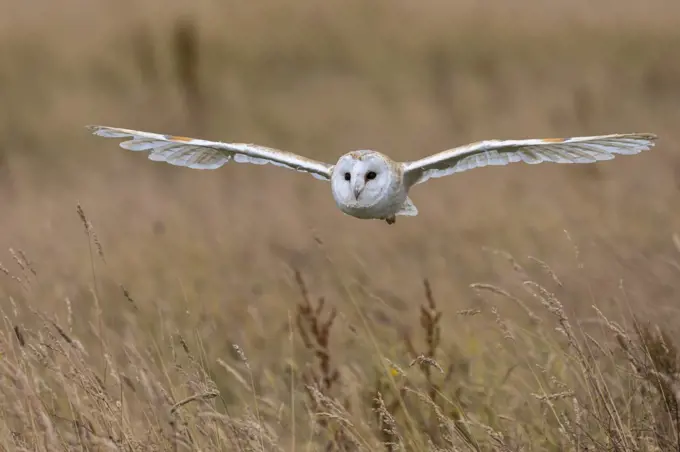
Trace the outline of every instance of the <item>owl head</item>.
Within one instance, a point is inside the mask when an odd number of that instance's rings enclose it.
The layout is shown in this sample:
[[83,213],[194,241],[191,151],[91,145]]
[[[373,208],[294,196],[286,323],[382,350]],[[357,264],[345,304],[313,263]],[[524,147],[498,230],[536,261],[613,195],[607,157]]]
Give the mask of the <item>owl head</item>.
[[333,169],[331,180],[333,196],[339,205],[350,206],[357,208],[368,208],[379,204],[389,196],[391,188],[395,181],[395,172],[389,162],[389,158],[375,151],[364,150],[347,153],[341,157]]

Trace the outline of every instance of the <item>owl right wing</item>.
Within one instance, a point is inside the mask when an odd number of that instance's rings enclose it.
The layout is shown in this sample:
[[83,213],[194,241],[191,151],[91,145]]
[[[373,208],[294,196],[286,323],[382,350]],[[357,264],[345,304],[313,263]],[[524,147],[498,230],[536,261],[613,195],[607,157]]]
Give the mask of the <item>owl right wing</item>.
[[280,150],[252,144],[216,142],[179,136],[167,135],[105,126],[91,125],[86,127],[95,135],[111,138],[133,138],[120,143],[120,147],[133,151],[150,151],[149,160],[164,161],[173,165],[182,166],[197,169],[217,169],[232,160],[239,163],[269,164],[309,173],[317,179],[329,181],[331,176],[333,165],[311,159],[292,153]]
[[535,164],[543,162],[566,163],[591,163],[596,161],[613,159],[616,154],[632,155],[647,150],[654,146],[656,135],[647,133],[630,133],[583,137],[507,140],[489,140],[477,142],[447,150],[416,161],[404,162],[402,166],[406,183],[410,186],[424,182],[431,178],[443,177],[451,174],[489,165],[505,165],[516,162]]

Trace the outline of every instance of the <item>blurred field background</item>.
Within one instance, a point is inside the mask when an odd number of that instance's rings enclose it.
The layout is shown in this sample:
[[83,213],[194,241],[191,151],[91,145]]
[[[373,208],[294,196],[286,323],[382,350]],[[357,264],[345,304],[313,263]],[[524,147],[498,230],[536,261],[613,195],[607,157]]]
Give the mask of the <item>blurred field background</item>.
[[[0,10],[0,298],[5,328],[0,338],[1,446],[10,450],[400,450],[678,450],[677,356],[672,341],[678,332],[679,240],[680,159],[674,154],[680,137],[680,9],[678,1],[401,1],[166,0],[1,3]],[[405,161],[475,140],[651,132],[661,137],[651,152],[592,165],[516,165],[477,169],[419,186],[410,194],[420,212],[416,218],[400,217],[394,226],[346,217],[336,209],[327,185],[303,174],[274,167],[230,164],[216,171],[197,171],[156,163],[87,132],[88,123],[278,147],[330,162],[349,150],[371,148]],[[334,308],[338,315],[327,330],[313,322],[324,321]],[[310,383],[310,370],[322,376],[317,390]],[[319,315],[314,308],[320,296],[326,301]]]

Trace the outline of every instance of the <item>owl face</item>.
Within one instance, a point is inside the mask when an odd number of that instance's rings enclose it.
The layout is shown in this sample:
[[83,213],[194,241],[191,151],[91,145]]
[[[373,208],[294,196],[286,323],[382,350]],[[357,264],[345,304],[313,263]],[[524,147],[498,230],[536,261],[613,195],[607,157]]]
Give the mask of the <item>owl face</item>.
[[340,158],[333,170],[331,181],[333,196],[339,208],[350,215],[369,218],[378,217],[391,207],[392,202],[391,190],[395,185],[397,176],[384,155],[374,151],[355,151],[347,154]]

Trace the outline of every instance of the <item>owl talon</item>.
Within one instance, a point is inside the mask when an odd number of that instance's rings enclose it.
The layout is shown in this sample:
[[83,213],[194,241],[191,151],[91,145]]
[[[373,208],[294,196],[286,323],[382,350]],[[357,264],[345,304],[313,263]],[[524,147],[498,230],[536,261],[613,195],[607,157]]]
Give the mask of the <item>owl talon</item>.
[[396,218],[395,216],[392,216],[388,217],[384,220],[388,223],[387,224],[391,225],[395,223],[396,222]]

